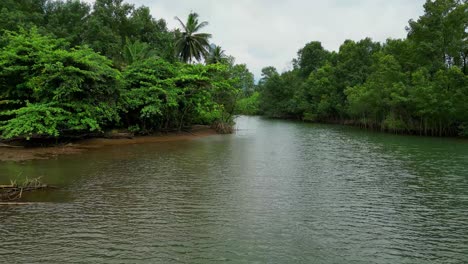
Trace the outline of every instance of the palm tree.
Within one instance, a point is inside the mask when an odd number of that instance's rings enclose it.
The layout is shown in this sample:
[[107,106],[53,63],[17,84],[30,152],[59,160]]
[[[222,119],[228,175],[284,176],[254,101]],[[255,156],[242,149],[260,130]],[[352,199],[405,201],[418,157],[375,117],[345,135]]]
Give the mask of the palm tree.
[[175,17],[180,23],[184,31],[177,36],[175,46],[177,55],[183,61],[187,63],[191,63],[194,59],[200,61],[207,56],[209,48],[209,40],[212,35],[207,33],[198,33],[201,29],[208,25],[208,22],[204,21],[200,23],[198,19],[199,15],[193,12],[189,14],[186,24],[185,24],[177,17]]
[[207,57],[206,59],[206,63],[208,64],[212,64],[223,63],[227,62],[227,57],[224,50],[219,46],[215,45],[214,45],[210,47],[210,52]]
[[135,62],[143,60],[152,57],[156,57],[153,50],[151,49],[150,45],[144,42],[141,42],[137,40],[133,42],[131,41],[127,38],[126,41],[124,48],[123,55],[122,53],[123,60],[126,65],[130,65],[134,63]]

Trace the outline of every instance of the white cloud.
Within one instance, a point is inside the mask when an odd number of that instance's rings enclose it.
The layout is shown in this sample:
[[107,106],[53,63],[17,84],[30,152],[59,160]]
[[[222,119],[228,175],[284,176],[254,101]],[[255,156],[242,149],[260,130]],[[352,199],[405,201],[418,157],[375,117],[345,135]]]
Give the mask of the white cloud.
[[395,38],[402,38],[406,36],[405,28],[409,19],[419,17],[423,12],[424,0],[287,0],[138,0],[126,0],[138,6],[143,5],[151,8],[153,16],[157,18],[164,18],[171,29],[179,26],[173,17],[177,16],[184,20],[190,11],[194,11],[200,14],[202,20],[209,21],[210,25],[204,30],[213,34],[213,42],[223,47],[227,53],[236,57],[236,63],[246,63],[258,79],[262,67],[274,66],[280,71],[288,68],[292,59],[296,56],[296,52],[308,42],[313,41],[321,41],[326,49],[335,50],[347,39],[360,40],[368,36],[377,41],[385,41],[388,37]]

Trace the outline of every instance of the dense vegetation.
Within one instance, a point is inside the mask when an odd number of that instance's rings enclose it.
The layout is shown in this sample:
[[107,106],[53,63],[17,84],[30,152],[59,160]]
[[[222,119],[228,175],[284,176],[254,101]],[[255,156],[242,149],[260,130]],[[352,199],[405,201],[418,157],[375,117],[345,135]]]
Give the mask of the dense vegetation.
[[408,34],[407,39],[389,39],[384,43],[377,43],[368,38],[360,41],[347,40],[341,46],[338,52],[330,52],[324,49],[320,42],[310,42],[298,52],[298,57],[293,60],[293,70],[281,74],[273,67],[263,68],[262,77],[253,96],[242,100],[240,104],[242,113],[260,113],[270,117],[281,118],[295,118],[309,121],[345,123],[392,132],[442,136],[447,135],[468,135],[468,6],[467,1],[453,0],[428,0],[424,6],[426,13],[416,21],[411,20],[407,28]]
[[195,124],[212,124],[228,133],[233,120],[233,113],[258,114],[279,118],[292,118],[316,122],[336,122],[393,132],[429,135],[468,135],[468,26],[468,4],[466,0],[428,0],[425,5],[425,14],[415,21],[409,21],[407,39],[389,39],[384,43],[375,42],[368,38],[360,41],[346,40],[337,52],[329,52],[317,41],[310,42],[300,49],[290,71],[280,73],[273,67],[264,68],[258,85],[254,86],[254,78],[245,65],[236,65],[233,58],[226,55],[222,48],[210,43],[211,34],[202,32],[208,23],[200,20],[198,14],[192,12],[185,21],[178,18],[181,30],[168,30],[165,20],[154,18],[147,7],[136,7],[121,0],[97,0],[92,6],[78,0],[5,0],[0,3],[0,139],[58,137],[102,132],[108,129],[124,129],[139,133],[150,133],[156,131],[180,130]]
[[0,6],[0,139],[25,138],[51,138],[92,133],[100,133],[107,129],[122,128],[138,133],[149,133],[156,131],[180,130],[193,124],[213,124],[228,133],[233,120],[233,115],[237,100],[245,87],[253,87],[253,76],[244,65],[235,65],[233,57],[228,57],[220,47],[209,44],[210,34],[200,32],[208,22],[200,22],[197,13],[190,13],[186,23],[179,19],[182,30],[168,31],[165,20],[154,19],[147,7],[136,7],[121,0],[96,0],[93,6],[78,0],[57,1],[47,0],[2,0]]

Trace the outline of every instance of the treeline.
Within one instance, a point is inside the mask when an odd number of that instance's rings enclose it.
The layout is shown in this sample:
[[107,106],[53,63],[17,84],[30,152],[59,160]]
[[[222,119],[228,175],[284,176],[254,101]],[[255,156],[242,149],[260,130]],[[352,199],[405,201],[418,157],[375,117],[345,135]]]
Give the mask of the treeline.
[[180,130],[195,124],[216,124],[222,130],[229,132],[236,103],[243,90],[254,86],[253,76],[244,65],[236,65],[233,58],[226,55],[222,49],[208,42],[212,35],[200,32],[208,22],[200,22],[197,13],[191,13],[185,23],[180,20],[181,30],[170,31],[164,20],[154,18],[147,7],[136,7],[121,0],[96,0],[93,6],[78,0],[57,1],[47,0],[3,0],[0,4],[0,139],[59,137],[92,133],[100,133],[108,129],[124,129],[143,134],[158,131]]
[[298,52],[298,57],[293,60],[293,70],[279,74],[274,67],[264,68],[255,94],[242,100],[243,112],[258,113],[277,118],[292,118],[318,122],[331,122],[351,124],[373,129],[402,133],[443,136],[468,135],[468,58],[468,5],[466,1],[446,0],[426,1],[425,14],[416,21],[411,20],[407,28],[408,34],[407,39],[389,39],[384,43],[375,42],[368,38],[357,42],[350,40],[345,41],[336,53],[324,49],[320,42],[310,42]]

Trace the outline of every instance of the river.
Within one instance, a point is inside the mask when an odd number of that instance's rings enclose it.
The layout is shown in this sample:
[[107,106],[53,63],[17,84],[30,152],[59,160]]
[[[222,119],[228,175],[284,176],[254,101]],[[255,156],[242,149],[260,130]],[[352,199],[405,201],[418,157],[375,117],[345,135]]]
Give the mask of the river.
[[218,135],[192,140],[136,145],[112,146],[48,160],[0,163],[0,183],[8,183],[10,176],[29,177],[43,176],[43,181],[61,188],[31,195],[27,199],[41,203],[24,206],[0,207],[0,263],[320,263],[468,263],[468,140],[394,135],[370,132],[342,126],[310,124],[250,117],[239,117],[235,135]]

